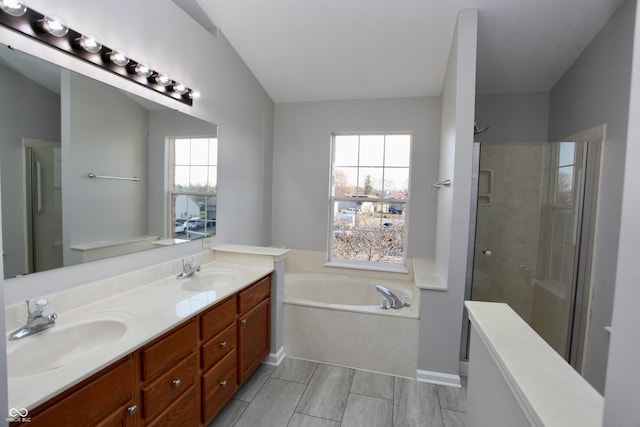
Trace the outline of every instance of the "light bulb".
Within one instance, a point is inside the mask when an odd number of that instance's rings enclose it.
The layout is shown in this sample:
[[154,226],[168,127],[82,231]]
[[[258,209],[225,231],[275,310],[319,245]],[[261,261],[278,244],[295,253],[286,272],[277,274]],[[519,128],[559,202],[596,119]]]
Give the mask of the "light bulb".
[[153,75],[153,70],[148,64],[142,63],[137,63],[133,69],[133,72],[139,75],[140,76],[147,78]]
[[172,80],[170,76],[166,73],[162,73],[158,72],[160,73],[156,73],[154,79],[153,77],[154,82],[160,85],[165,87],[169,86],[172,82]]
[[50,34],[56,37],[64,37],[68,32],[69,28],[66,23],[61,17],[53,16],[46,16],[41,19],[37,21],[37,25],[41,30]]
[[126,66],[129,62],[130,61],[128,56],[127,53],[122,50],[118,49],[114,49],[106,55],[108,60],[116,65],[121,66]]
[[24,15],[27,11],[27,6],[25,1],[21,0],[0,0],[0,9],[6,13],[13,16],[19,17]]
[[180,83],[174,83],[172,86],[173,92],[174,90],[177,94],[182,95],[186,94],[189,90],[184,84]]
[[95,35],[91,34],[84,34],[80,37],[75,39],[75,43],[80,47],[86,51],[90,53],[95,53],[99,52],[102,48],[102,44],[99,39]]

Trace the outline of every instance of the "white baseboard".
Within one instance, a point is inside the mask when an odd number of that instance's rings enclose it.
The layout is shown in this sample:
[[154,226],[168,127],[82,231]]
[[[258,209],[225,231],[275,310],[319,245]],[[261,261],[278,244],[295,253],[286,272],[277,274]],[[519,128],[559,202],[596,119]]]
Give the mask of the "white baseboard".
[[263,361],[265,364],[273,366],[279,366],[279,365],[285,357],[284,349],[283,345],[278,351],[277,353],[269,353],[265,359]]
[[460,388],[462,387],[460,377],[459,375],[449,374],[437,372],[421,370],[416,370],[416,377],[417,381],[422,382],[453,387]]

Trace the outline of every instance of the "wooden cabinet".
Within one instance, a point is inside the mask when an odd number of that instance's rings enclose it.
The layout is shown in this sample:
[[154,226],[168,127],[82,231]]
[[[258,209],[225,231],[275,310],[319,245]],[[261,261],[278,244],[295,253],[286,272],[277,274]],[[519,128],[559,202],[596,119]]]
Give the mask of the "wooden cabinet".
[[203,341],[201,348],[201,365],[203,373],[201,381],[201,420],[203,424],[208,424],[229,400],[238,389],[237,370],[237,328],[236,324],[237,318],[237,294],[229,298],[203,313],[201,317],[201,334]]
[[238,382],[243,383],[259,365],[269,352],[270,342],[269,338],[270,330],[270,300],[267,298],[258,304],[239,319],[239,377]]
[[135,396],[136,384],[136,373],[133,356],[130,355],[93,376],[35,409],[29,413],[31,421],[22,425],[47,427],[54,426],[90,425],[111,426],[138,426],[139,418],[138,403]]
[[180,417],[180,426],[198,426],[197,408],[184,415],[185,409],[182,403],[184,394],[193,395],[196,386],[197,374],[196,349],[197,328],[196,321],[192,319],[184,325],[166,334],[140,350],[142,385],[141,389],[142,417],[145,425],[170,425],[167,420],[175,420]]
[[215,417],[270,351],[270,277],[268,276],[220,302],[84,381],[29,412],[31,419],[25,426],[89,425],[102,427],[171,426],[205,426]]

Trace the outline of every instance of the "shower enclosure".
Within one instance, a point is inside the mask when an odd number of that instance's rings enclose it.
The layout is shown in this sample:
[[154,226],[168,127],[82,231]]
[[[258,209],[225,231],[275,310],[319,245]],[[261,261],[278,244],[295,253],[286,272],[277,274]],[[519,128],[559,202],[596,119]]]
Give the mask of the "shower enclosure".
[[[588,160],[588,154],[598,153],[599,142],[569,141],[537,144],[521,144],[475,143],[474,198],[472,205],[472,216],[475,210],[475,228],[472,223],[469,256],[474,262],[468,266],[466,299],[507,303],[560,354],[578,368],[581,362],[588,293],[587,271],[589,267],[591,248],[589,236],[593,234],[591,213],[595,200],[597,159]],[[463,343],[463,359],[467,357],[467,345]],[[466,330],[463,339],[468,339]]]

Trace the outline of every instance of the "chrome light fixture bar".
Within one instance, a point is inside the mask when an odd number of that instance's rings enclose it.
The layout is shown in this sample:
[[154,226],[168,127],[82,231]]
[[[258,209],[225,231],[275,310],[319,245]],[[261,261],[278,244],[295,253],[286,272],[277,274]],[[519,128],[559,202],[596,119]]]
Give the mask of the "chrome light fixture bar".
[[198,93],[179,82],[171,79],[168,74],[154,70],[148,64],[131,59],[124,51],[103,45],[95,35],[80,33],[68,27],[62,18],[51,15],[45,15],[27,7],[24,0],[0,0],[0,24],[55,48],[141,85],[192,107],[194,98],[198,98]]

